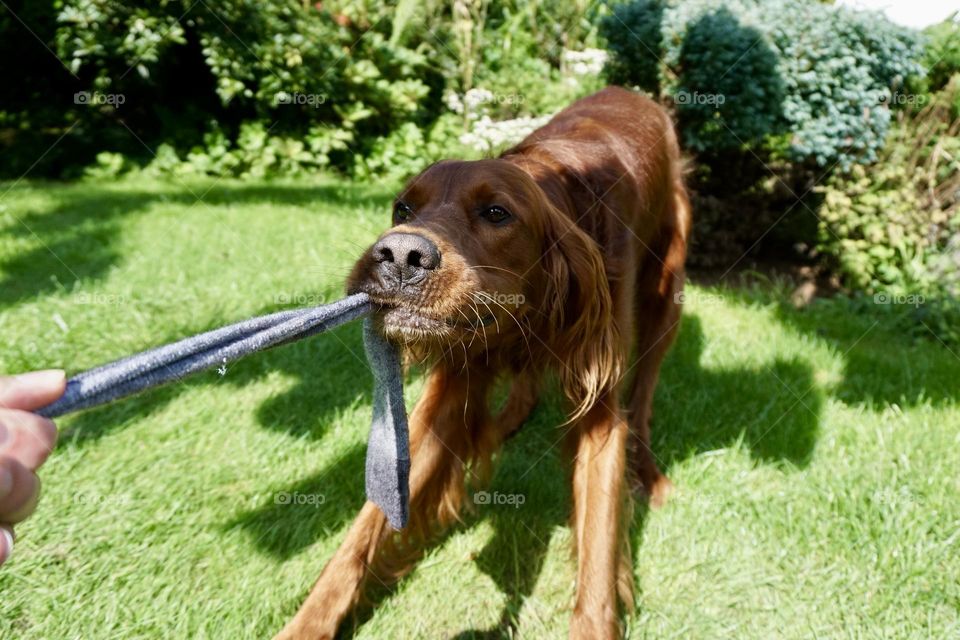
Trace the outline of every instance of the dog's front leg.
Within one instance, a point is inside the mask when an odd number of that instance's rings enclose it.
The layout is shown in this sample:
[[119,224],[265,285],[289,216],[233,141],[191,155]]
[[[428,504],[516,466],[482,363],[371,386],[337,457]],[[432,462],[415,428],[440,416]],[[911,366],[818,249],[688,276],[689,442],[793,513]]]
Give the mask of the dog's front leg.
[[573,472],[574,524],[578,561],[575,605],[570,630],[571,640],[607,640],[619,637],[618,595],[623,597],[631,591],[630,577],[622,575],[622,545],[624,505],[628,497],[624,494],[626,449],[628,429],[613,394],[603,398],[581,419],[576,428],[576,455]]
[[398,546],[384,516],[377,506],[370,502],[365,503],[338,550],[326,566],[301,609],[276,638],[285,640],[332,639],[341,623],[359,600],[365,582],[369,580],[386,584],[407,569],[416,556],[409,553],[410,548],[418,550],[422,537],[437,524],[445,524],[455,517],[464,493],[464,465],[471,453],[471,440],[485,417],[487,385],[476,377],[471,381],[437,368],[431,374],[422,397],[411,414],[409,423],[411,451],[409,540]]

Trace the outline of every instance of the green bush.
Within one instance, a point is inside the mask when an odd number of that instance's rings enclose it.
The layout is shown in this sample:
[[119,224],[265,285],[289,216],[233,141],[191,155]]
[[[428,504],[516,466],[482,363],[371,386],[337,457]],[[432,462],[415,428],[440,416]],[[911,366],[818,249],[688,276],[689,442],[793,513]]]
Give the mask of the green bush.
[[450,157],[466,157],[471,153],[460,144],[459,137],[463,132],[461,120],[456,114],[448,113],[439,117],[428,130],[411,124],[404,125],[389,135],[375,141],[369,153],[354,156],[353,175],[362,179],[381,178],[396,181],[404,180],[420,171],[428,164]]
[[928,89],[933,92],[943,89],[950,81],[954,75],[960,73],[960,13],[955,13],[952,18],[923,30],[927,40],[922,63],[927,70]]
[[605,71],[606,78],[613,84],[638,86],[655,95],[660,95],[660,80],[662,44],[662,25],[665,3],[661,0],[636,0],[615,5],[609,15],[600,21],[600,33],[605,39],[610,55]]
[[[470,122],[464,114],[457,132],[441,98],[447,91],[463,95],[476,87],[493,93],[498,99],[485,107],[494,120],[550,113],[600,85],[596,79],[575,78],[564,70],[564,52],[581,50],[594,44],[597,0],[496,0],[481,2],[334,0],[322,3],[297,0],[226,0],[222,2],[78,0],[26,4],[11,0],[13,13],[0,11],[0,55],[19,64],[0,67],[0,175],[76,175],[89,164],[88,175],[103,175],[148,164],[151,172],[264,175],[333,168],[365,175],[402,175],[418,165],[417,146],[426,145],[424,158],[457,153]],[[36,164],[36,149],[52,149]]]
[[[953,79],[960,76],[960,13],[956,13],[950,19],[924,29],[925,49],[921,63],[928,71],[925,77],[912,79],[909,84],[910,97],[913,98],[911,106],[914,111],[918,111],[932,101],[937,93],[945,89]],[[954,96],[951,115],[955,118],[960,117],[960,92]]]
[[321,169],[331,166],[331,154],[348,151],[353,138],[350,130],[328,126],[315,126],[305,134],[297,137],[272,135],[263,122],[242,123],[237,140],[232,140],[219,130],[206,133],[202,142],[182,155],[172,146],[163,142],[157,149],[154,157],[143,170],[149,175],[190,175],[233,176],[259,178],[276,175],[296,175]]
[[[431,122],[440,113],[443,79],[423,54],[391,42],[387,7],[370,23],[295,0],[199,2],[184,0],[114,2],[107,0],[62,0],[30,15],[37,24],[46,25],[51,47],[64,62],[71,91],[83,91],[88,99],[78,104],[64,91],[45,98],[70,115],[50,118],[60,130],[73,123],[71,136],[88,135],[92,154],[105,149],[148,161],[162,142],[207,171],[258,172],[262,169],[284,171],[289,167],[334,165],[346,169],[355,153],[363,153],[372,142],[406,124]],[[273,157],[269,162],[234,157],[260,145]],[[29,103],[15,113],[2,108],[0,123],[21,118],[29,112]],[[330,145],[322,131],[332,128],[346,133]],[[258,141],[257,123],[262,123],[273,142]],[[0,37],[23,26],[0,22]],[[31,129],[51,128],[51,123],[32,118]]]
[[934,102],[915,115],[904,114],[894,128],[888,144],[878,162],[870,167],[855,166],[850,172],[834,174],[821,190],[825,197],[820,212],[818,250],[850,289],[873,296],[877,302],[906,309],[913,320],[921,319],[942,339],[960,343],[960,199],[960,120],[951,118],[951,106],[958,92],[956,83],[937,96]]
[[[69,168],[94,162],[96,153],[112,142],[108,135],[91,135],[89,128],[78,126],[77,110],[73,103],[74,94],[85,87],[47,48],[52,46],[58,25],[56,12],[48,2],[20,2],[13,0],[0,9],[0,66],[0,176],[18,178],[33,168],[32,174],[67,175]],[[99,111],[86,109],[87,114],[95,116]]]
[[673,86],[673,95],[687,144],[699,151],[732,149],[759,145],[768,137],[783,132],[784,120],[781,110],[784,99],[784,87],[777,69],[777,57],[764,41],[763,34],[755,28],[746,26],[730,11],[722,7],[716,11],[704,13],[687,25],[686,33],[677,58],[680,72]]
[[921,52],[919,37],[873,14],[802,0],[692,0],[684,2],[637,0],[618,7],[603,21],[601,31],[612,53],[609,77],[673,99],[687,146],[699,152],[717,152],[744,147],[784,153],[788,159],[828,167],[838,163],[845,167],[857,162],[872,162],[882,146],[890,121],[889,97],[908,76],[924,72],[917,62]]

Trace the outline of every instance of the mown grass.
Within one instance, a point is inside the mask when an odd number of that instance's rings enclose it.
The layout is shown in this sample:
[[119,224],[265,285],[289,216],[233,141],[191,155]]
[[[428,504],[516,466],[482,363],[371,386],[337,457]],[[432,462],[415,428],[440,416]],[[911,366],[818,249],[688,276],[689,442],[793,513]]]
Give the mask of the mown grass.
[[[638,508],[632,532],[637,586],[636,611],[627,621],[630,638],[960,638],[960,390],[960,360],[934,339],[916,342],[888,326],[883,316],[857,315],[841,300],[822,300],[799,312],[788,305],[782,285],[744,287],[690,286],[681,335],[664,368],[654,423],[655,450],[679,489],[671,504],[655,513]],[[130,401],[62,420],[62,440],[44,470],[44,498],[35,517],[20,527],[16,556],[0,570],[0,638],[266,638],[292,615],[363,501],[363,461],[371,388],[356,323],[329,335],[279,349]],[[292,182],[17,184],[0,201],[0,372],[63,365],[73,372],[172,339],[273,309],[337,298],[352,260],[386,223],[389,188],[321,180]],[[433,548],[417,569],[344,634],[358,638],[560,638],[566,633],[574,579],[567,522],[569,491],[558,451],[560,408],[552,390],[527,427],[505,447],[490,491],[524,495],[522,506],[479,506]],[[415,372],[407,388],[412,403],[422,382]],[[301,496],[313,504],[279,504],[285,496]]]

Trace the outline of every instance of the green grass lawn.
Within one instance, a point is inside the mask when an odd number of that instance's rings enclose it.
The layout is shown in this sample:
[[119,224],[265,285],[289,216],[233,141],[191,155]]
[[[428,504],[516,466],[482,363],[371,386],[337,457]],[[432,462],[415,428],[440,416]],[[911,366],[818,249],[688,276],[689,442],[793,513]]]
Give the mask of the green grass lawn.
[[[914,343],[881,318],[857,314],[842,300],[819,300],[800,312],[787,304],[783,285],[749,287],[690,286],[680,339],[666,362],[657,396],[653,447],[679,490],[669,506],[653,513],[638,508],[633,530],[637,609],[627,623],[630,638],[959,638],[960,630],[960,360],[934,339]],[[358,323],[328,335],[272,351],[127,402],[61,420],[61,444],[44,469],[44,497],[36,516],[22,526],[15,557],[0,570],[0,638],[268,638],[293,614],[363,502],[363,463],[372,382],[363,359]],[[17,184],[0,201],[0,372],[64,365],[71,372],[255,314],[338,298],[351,262],[387,223],[390,189],[329,181],[152,183],[139,180],[114,184]],[[565,636],[574,588],[567,481],[557,450],[561,417],[557,392],[552,390],[523,431],[503,450],[491,490],[525,495],[523,506],[479,506],[430,551],[418,568],[345,635],[360,638],[559,638]],[[416,372],[407,386],[411,403],[422,386]]]

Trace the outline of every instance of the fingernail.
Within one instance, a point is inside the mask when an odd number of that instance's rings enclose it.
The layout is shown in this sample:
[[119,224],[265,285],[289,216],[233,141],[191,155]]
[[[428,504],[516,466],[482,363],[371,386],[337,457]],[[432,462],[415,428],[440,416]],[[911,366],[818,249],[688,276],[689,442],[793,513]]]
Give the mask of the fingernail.
[[3,461],[0,461],[0,499],[6,498],[12,491],[14,483],[12,474],[3,463]]
[[5,544],[6,553],[0,548],[0,562],[4,561],[9,558],[12,554],[14,546],[14,539],[11,531],[0,526],[0,537],[2,537]]
[[63,370],[53,369],[47,370],[35,371],[17,375],[13,377],[14,384],[18,387],[38,387],[42,388],[53,387],[62,384],[65,379],[65,373]]

